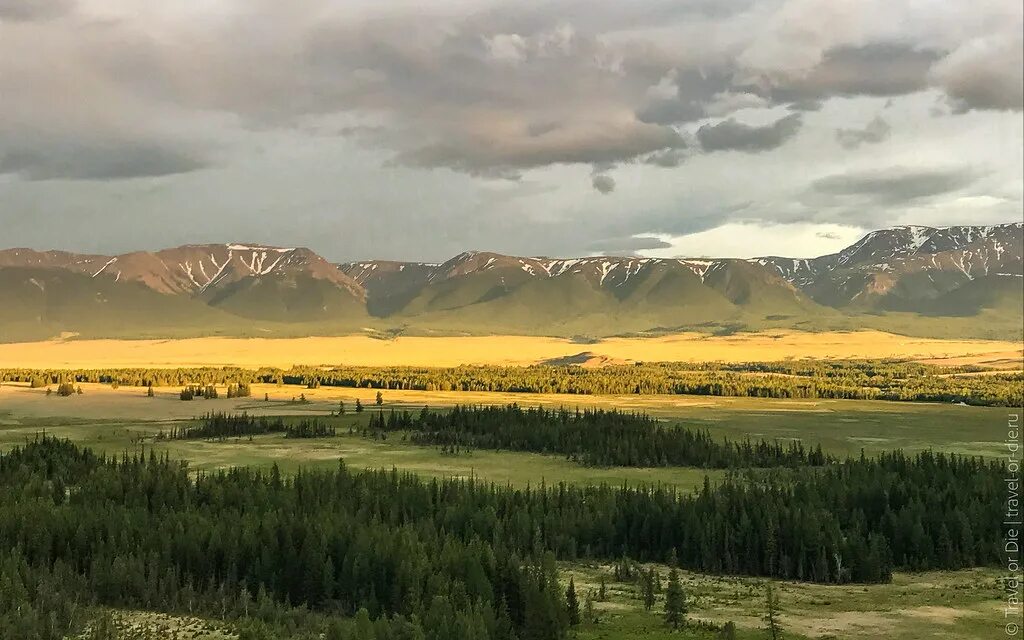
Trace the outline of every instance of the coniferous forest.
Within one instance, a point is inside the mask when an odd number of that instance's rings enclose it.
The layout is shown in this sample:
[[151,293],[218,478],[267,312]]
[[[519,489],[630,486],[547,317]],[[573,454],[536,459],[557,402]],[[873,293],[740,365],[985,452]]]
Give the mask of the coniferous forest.
[[688,494],[665,487],[543,485],[519,489],[463,479],[427,480],[396,471],[351,471],[342,464],[330,471],[304,471],[292,476],[246,468],[196,474],[184,464],[152,453],[106,458],[64,441],[43,437],[0,456],[0,543],[5,584],[0,589],[0,627],[18,630],[16,637],[61,638],[91,604],[195,613],[277,625],[297,616],[319,620],[362,611],[395,638],[548,640],[564,637],[570,622],[555,561],[578,558],[677,561],[680,567],[709,573],[754,575],[820,582],[885,582],[894,570],[951,569],[997,563],[1003,469],[995,462],[927,452],[911,457],[895,453],[814,467],[732,472],[721,482]]

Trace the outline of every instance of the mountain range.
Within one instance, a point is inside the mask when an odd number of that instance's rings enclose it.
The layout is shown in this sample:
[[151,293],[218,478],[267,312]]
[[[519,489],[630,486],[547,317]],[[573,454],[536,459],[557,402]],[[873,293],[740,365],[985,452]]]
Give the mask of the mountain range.
[[872,232],[838,253],[807,259],[767,256],[750,259],[656,258],[603,256],[568,259],[520,257],[477,251],[465,252],[443,263],[368,261],[334,264],[309,249],[242,244],[191,245],[157,251],[108,256],[17,248],[0,251],[0,341],[44,338],[69,332],[91,337],[169,337],[206,334],[283,336],[355,332],[446,334],[516,333],[588,337],[685,330],[716,332],[778,328],[814,330],[876,328],[917,335],[1007,338],[1021,336],[1024,276],[1022,223],[991,226],[897,227]]

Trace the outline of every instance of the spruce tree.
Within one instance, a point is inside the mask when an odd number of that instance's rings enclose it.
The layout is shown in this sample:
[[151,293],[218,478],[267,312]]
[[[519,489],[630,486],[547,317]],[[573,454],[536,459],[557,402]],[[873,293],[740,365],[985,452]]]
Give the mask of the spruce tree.
[[587,625],[596,624],[598,620],[593,604],[594,600],[592,591],[589,591],[585,600],[583,619]]
[[566,603],[569,625],[576,626],[580,624],[580,612],[579,603],[574,583],[574,579],[571,576],[566,592]]
[[645,610],[650,611],[654,606],[656,598],[656,582],[658,579],[652,566],[644,575],[643,580],[643,588],[644,604]]
[[378,391],[377,390],[375,402],[377,406],[382,406],[383,404],[383,397],[382,392]]
[[494,630],[492,636],[493,640],[516,640],[515,628],[511,619],[506,599],[502,596],[496,616],[494,626]]
[[778,597],[770,581],[766,586],[765,601],[765,614],[763,618],[766,624],[766,629],[771,640],[778,640],[781,636],[781,631],[778,618],[780,611]]
[[376,635],[367,609],[364,607],[357,612],[355,619],[355,631],[354,640],[375,640]]
[[665,620],[673,629],[677,629],[681,626],[685,626],[687,609],[685,595],[676,566],[676,557],[674,549],[671,558],[672,567],[669,574],[666,592],[665,609]]

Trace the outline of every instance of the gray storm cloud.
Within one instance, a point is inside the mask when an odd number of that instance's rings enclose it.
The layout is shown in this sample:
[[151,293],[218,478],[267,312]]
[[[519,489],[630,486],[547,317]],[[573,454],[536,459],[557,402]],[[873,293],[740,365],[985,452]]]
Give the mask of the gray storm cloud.
[[74,8],[74,0],[0,0],[0,21],[25,22],[51,19],[66,14]]
[[[837,7],[835,0],[644,0],[632,3],[595,3],[582,0],[396,3],[258,0],[231,4],[230,14],[198,0],[163,5],[115,0],[0,0],[0,214],[12,242],[60,245],[100,232],[97,248],[133,248],[139,239],[118,212],[130,206],[152,229],[178,216],[195,216],[181,239],[201,241],[251,224],[270,241],[293,231],[275,218],[283,209],[312,228],[359,224],[373,241],[360,243],[341,231],[329,237],[337,254],[383,245],[396,253],[417,250],[429,234],[430,258],[458,245],[528,247],[530,224],[508,225],[510,217],[547,229],[545,252],[576,253],[605,238],[651,237],[667,229],[708,228],[740,217],[772,223],[819,219],[807,198],[862,199],[854,224],[902,216],[901,203],[954,193],[964,177],[957,173],[936,177],[910,160],[955,152],[994,177],[973,185],[979,196],[1018,201],[1021,129],[1011,118],[1021,110],[1021,8],[999,0],[921,5],[874,0]],[[893,154],[903,173],[887,179],[864,175],[865,154]],[[67,223],[45,232],[17,217],[43,212]],[[422,225],[420,237],[403,246],[394,233]],[[928,114],[942,103],[952,116],[937,124]],[[834,175],[814,181],[807,178],[817,166],[829,166]],[[741,214],[730,211],[728,202],[755,202]]]
[[971,184],[977,177],[973,171],[968,168],[922,170],[915,170],[902,167],[893,167],[888,169],[838,174],[821,178],[812,183],[811,189],[820,194],[842,197],[849,196],[884,203],[899,204],[956,191]]
[[759,152],[775,149],[797,134],[802,124],[802,116],[796,112],[783,117],[766,126],[751,126],[731,118],[714,125],[702,125],[697,132],[697,137],[703,149],[709,152],[730,150],[750,152]]
[[1018,28],[1015,33],[997,35],[975,39],[967,42],[934,67],[933,78],[944,87],[949,97],[958,110],[983,109],[1011,110],[1020,111],[1024,105],[1024,30]]
[[836,139],[844,148],[854,149],[863,144],[877,144],[887,139],[891,133],[891,126],[880,116],[876,116],[862,128],[843,128],[836,131]]
[[672,245],[656,237],[643,236],[635,237],[611,238],[599,240],[591,243],[587,249],[597,252],[617,253],[631,253],[645,250],[670,248]]
[[597,174],[592,177],[592,185],[595,190],[603,194],[608,194],[614,191],[616,184],[615,180],[611,176],[604,174]]
[[203,161],[186,153],[163,147],[133,142],[114,143],[105,142],[98,145],[74,145],[61,148],[24,149],[0,151],[0,174],[12,173],[28,181],[58,180],[97,180],[101,181],[173,175],[197,170],[206,165]]

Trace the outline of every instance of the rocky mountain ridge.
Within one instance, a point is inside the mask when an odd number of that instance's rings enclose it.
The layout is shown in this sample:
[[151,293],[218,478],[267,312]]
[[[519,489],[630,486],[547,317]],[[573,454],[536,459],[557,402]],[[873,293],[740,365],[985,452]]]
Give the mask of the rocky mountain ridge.
[[[10,301],[9,322],[29,326],[70,328],[94,318],[97,325],[151,309],[166,309],[153,322],[172,316],[230,325],[257,322],[294,324],[313,323],[332,331],[345,327],[386,326],[450,332],[515,332],[600,335],[655,330],[778,327],[805,328],[866,326],[885,316],[944,330],[941,318],[963,318],[995,314],[1010,321],[1020,316],[1024,235],[1021,223],[991,226],[898,227],[876,231],[837,253],[811,258],[768,256],[750,259],[664,258],[597,256],[578,258],[522,257],[470,250],[441,263],[367,261],[333,264],[310,249],[239,243],[196,245],[113,256],[21,249],[0,250],[0,298]],[[134,309],[127,315],[118,309],[130,299]]]

